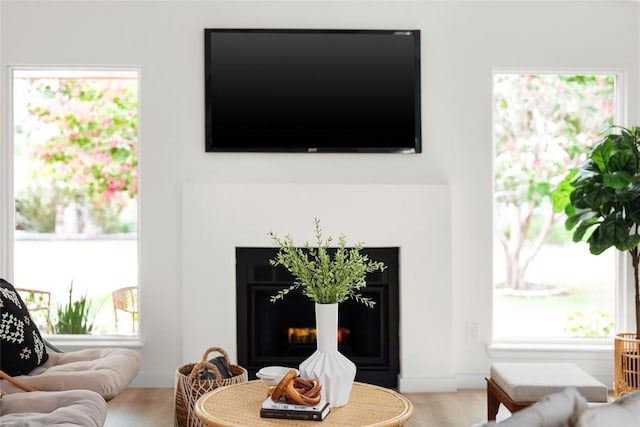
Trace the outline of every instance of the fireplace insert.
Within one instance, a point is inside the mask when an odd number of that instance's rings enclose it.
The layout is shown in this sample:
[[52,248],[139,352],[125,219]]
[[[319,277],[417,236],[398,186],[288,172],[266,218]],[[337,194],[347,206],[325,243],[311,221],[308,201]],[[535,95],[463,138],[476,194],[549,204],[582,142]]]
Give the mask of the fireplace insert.
[[[273,267],[268,263],[278,252],[278,248],[238,247],[236,251],[236,298],[238,363],[249,371],[249,378],[255,378],[255,373],[264,366],[277,365],[296,367],[316,349],[314,303],[300,292],[296,291],[289,294],[282,300],[271,302],[270,297],[293,283],[293,277],[283,266]],[[363,296],[373,299],[376,303],[372,309],[363,304],[348,300],[340,304],[337,336],[339,350],[357,365],[356,380],[387,387],[396,387],[399,370],[399,282],[398,265],[399,247],[367,248],[362,250],[370,259],[383,262],[387,267],[384,272],[376,271],[367,275],[367,286],[362,291]]]

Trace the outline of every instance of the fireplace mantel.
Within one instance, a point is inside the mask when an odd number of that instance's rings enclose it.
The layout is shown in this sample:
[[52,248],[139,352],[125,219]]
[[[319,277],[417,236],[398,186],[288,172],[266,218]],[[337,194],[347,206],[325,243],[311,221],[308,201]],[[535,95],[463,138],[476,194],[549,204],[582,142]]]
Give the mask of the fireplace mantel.
[[321,218],[324,234],[335,236],[345,234],[348,244],[359,240],[372,247],[399,247],[401,251],[399,272],[402,289],[400,297],[400,368],[399,389],[406,392],[456,389],[451,358],[452,348],[451,231],[449,187],[445,185],[393,184],[230,184],[188,183],[182,186],[182,262],[183,360],[188,362],[198,359],[206,348],[216,345],[225,348],[234,360],[237,356],[235,318],[235,248],[243,246],[270,246],[268,231],[296,236],[302,244],[313,239],[313,218]]

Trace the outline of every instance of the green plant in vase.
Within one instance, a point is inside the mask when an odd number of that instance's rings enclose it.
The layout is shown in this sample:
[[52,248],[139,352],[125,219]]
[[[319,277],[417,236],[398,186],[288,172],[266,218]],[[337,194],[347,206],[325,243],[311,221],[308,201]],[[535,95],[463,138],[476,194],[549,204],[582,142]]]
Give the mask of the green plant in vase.
[[366,287],[366,275],[377,270],[382,271],[387,267],[383,263],[370,260],[367,255],[361,253],[364,244],[358,243],[351,248],[347,248],[346,237],[340,235],[337,248],[330,248],[333,241],[332,237],[323,238],[319,219],[315,219],[315,230],[316,244],[312,247],[308,242],[302,247],[297,247],[290,235],[281,238],[273,232],[269,233],[272,241],[280,248],[274,259],[269,260],[272,266],[284,266],[294,277],[294,283],[272,296],[271,301],[275,302],[282,299],[289,293],[298,289],[315,304],[317,340],[317,350],[298,367],[302,377],[309,378],[317,378],[322,385],[322,398],[333,407],[344,406],[348,401],[357,367],[337,350],[338,312],[339,303],[352,299],[372,308],[376,302],[362,295],[361,290]]
[[294,284],[278,293],[271,298],[272,302],[282,299],[292,290],[300,289],[303,294],[316,303],[321,304],[330,304],[343,302],[350,298],[362,303],[369,307],[373,307],[376,302],[361,295],[360,290],[366,287],[366,274],[378,270],[383,271],[386,267],[383,263],[370,260],[367,255],[360,252],[363,248],[363,243],[357,243],[351,248],[346,248],[346,237],[342,234],[338,240],[338,246],[332,256],[329,252],[330,246],[333,241],[332,237],[323,238],[319,219],[315,219],[315,228],[316,246],[311,246],[308,241],[302,248],[296,246],[290,234],[282,238],[272,232],[268,233],[274,243],[279,247],[279,251],[275,258],[270,260],[272,266],[282,265],[294,276],[295,280]]
[[57,304],[56,311],[56,315],[53,319],[49,314],[47,317],[47,324],[52,334],[90,334],[94,329],[93,319],[95,315],[92,311],[91,302],[84,293],[77,301],[73,301],[73,282],[70,283],[68,294],[68,300],[64,305]]

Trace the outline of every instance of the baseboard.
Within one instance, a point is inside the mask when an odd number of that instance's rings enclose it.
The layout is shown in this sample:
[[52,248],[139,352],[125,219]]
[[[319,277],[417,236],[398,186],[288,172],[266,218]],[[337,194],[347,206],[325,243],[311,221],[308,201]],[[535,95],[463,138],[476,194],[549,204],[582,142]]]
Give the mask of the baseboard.
[[164,371],[160,372],[149,372],[141,371],[131,383],[130,387],[137,388],[173,388],[175,385],[175,372],[168,373]]
[[474,374],[460,374],[456,376],[456,383],[458,389],[486,389],[486,381],[485,379],[486,375]]
[[456,377],[418,378],[413,378],[401,377],[399,380],[399,391],[403,393],[441,392],[453,392],[457,391]]

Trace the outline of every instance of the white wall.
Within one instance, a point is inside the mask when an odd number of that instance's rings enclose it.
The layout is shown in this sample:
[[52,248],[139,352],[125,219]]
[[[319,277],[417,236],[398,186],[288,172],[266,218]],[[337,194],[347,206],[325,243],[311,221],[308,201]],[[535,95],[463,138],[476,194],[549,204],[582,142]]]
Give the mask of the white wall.
[[[3,77],[2,106],[7,109],[7,65],[122,65],[140,67],[142,76],[140,196],[141,208],[141,329],[144,341],[142,371],[135,384],[172,386],[176,365],[200,357],[191,350],[199,346],[203,329],[221,327],[212,310],[206,311],[197,299],[217,285],[228,294],[234,283],[191,281],[193,261],[183,256],[212,247],[211,241],[191,239],[194,228],[210,229],[206,219],[194,214],[195,223],[184,225],[194,188],[209,188],[205,198],[215,196],[222,185],[323,186],[337,184],[445,187],[447,194],[428,209],[438,209],[451,224],[447,233],[423,236],[431,243],[444,235],[444,262],[435,276],[446,279],[428,283],[430,298],[419,299],[425,322],[420,323],[421,345],[410,359],[403,359],[402,382],[406,389],[447,389],[454,385],[480,385],[491,361],[485,348],[490,339],[491,309],[492,188],[491,81],[493,68],[597,70],[621,70],[627,74],[627,96],[630,124],[639,115],[638,90],[640,47],[638,3],[623,1],[550,2],[418,1],[196,1],[86,2],[80,1],[1,1],[0,48]],[[419,155],[339,154],[204,154],[203,85],[203,31],[204,27],[393,28],[422,29],[423,153]],[[481,344],[465,344],[465,324],[478,321]],[[236,348],[228,331],[205,339],[207,344]],[[335,223],[347,206],[323,204],[321,211]],[[375,230],[377,217],[364,216],[361,226]],[[7,142],[7,117],[0,117],[4,150]],[[608,375],[610,367],[596,362],[597,375]],[[352,230],[338,230],[359,241],[358,226]],[[447,314],[434,323],[428,315],[442,311]],[[414,255],[429,263],[428,248]],[[208,199],[207,207],[216,207],[216,200]],[[197,318],[201,329],[189,328]],[[234,318],[223,319],[233,328]],[[299,221],[311,225],[312,217]],[[300,210],[306,218],[312,210]]]

